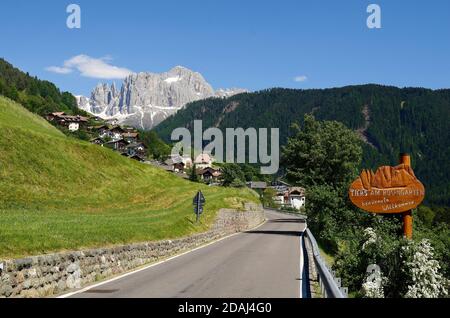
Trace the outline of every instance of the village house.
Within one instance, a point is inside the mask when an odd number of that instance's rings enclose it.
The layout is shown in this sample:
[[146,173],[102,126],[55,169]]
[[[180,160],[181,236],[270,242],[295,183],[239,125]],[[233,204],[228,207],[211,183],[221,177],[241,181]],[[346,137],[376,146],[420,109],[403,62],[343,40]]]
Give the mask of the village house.
[[127,155],[132,156],[137,155],[143,158],[146,156],[146,147],[143,143],[137,142],[129,144],[125,147]]
[[173,171],[175,172],[179,172],[184,173],[185,171],[185,164],[182,162],[177,162],[179,163],[175,163],[171,166],[173,166]]
[[123,139],[116,139],[118,140],[114,140],[104,143],[104,146],[113,150],[121,152],[125,152],[126,148],[126,146],[129,144]]
[[78,115],[74,116],[67,115],[63,112],[54,112],[56,113],[47,114],[46,119],[51,122],[55,122],[59,125],[67,127],[69,131],[74,132],[79,130],[81,126],[83,126],[88,123],[89,119],[89,118]]
[[192,168],[193,164],[192,165],[192,160],[189,156],[183,155],[185,156],[177,155],[170,155],[169,158],[163,163],[167,166],[171,168],[169,169],[172,171],[178,170],[182,172],[186,169],[188,169]]
[[290,187],[284,191],[278,191],[276,195],[273,199],[276,204],[280,206],[289,207],[299,210],[306,205],[306,197],[305,193],[306,193],[305,189],[300,187]]
[[284,205],[284,194],[286,193],[282,192],[277,192],[273,198],[272,199],[275,204],[275,205],[280,206],[280,207]]
[[170,166],[165,163],[161,165],[159,163],[155,162],[153,164],[162,169],[163,169],[168,172],[176,172],[174,171],[174,167],[175,166],[171,165]]
[[292,207],[298,210],[305,206],[305,200],[306,202],[305,193],[305,189],[300,187],[294,187],[289,189],[288,195],[288,199],[287,203]]
[[185,163],[183,161],[182,157],[178,155],[174,155],[176,156],[172,156],[164,162],[165,165],[169,167],[170,167],[170,171],[177,172],[184,172],[184,171],[186,167]]
[[92,139],[91,138],[90,143],[103,146],[103,145],[105,142],[101,137],[97,137],[97,138]]
[[186,168],[188,169],[193,167],[193,163],[191,158],[188,156],[185,155],[181,157],[181,159]]
[[60,117],[67,115],[63,112],[53,112],[55,113],[51,113],[47,115],[46,114],[46,119],[49,121],[53,121],[58,118],[62,118]]
[[212,167],[213,161],[210,155],[206,153],[203,153],[196,157],[196,158],[194,162],[195,166],[199,169],[210,168]]
[[65,116],[62,120],[58,122],[60,125],[68,127],[69,131],[73,132],[78,131],[81,127],[88,123],[88,119],[87,117],[77,116]]
[[279,180],[271,182],[271,186],[270,187],[276,191],[281,192],[289,191],[288,190],[290,186],[291,188],[291,185],[283,181]]
[[138,142],[139,137],[139,133],[131,131],[127,131],[122,134],[123,139],[129,143],[134,143]]
[[202,169],[197,170],[197,175],[199,176],[201,180],[207,183],[213,183],[218,182],[221,176],[222,176],[222,172],[218,169],[215,169],[211,167],[207,167]]
[[69,121],[68,126],[69,131],[74,132],[79,130],[80,128],[80,124],[76,122],[70,122]]
[[106,136],[107,136],[113,140],[119,140],[123,139],[123,134],[125,133],[124,129],[119,126],[114,126],[106,131]]
[[93,126],[91,129],[91,130],[96,132],[102,138],[106,136],[109,129],[110,128],[106,125],[101,125],[97,126]]

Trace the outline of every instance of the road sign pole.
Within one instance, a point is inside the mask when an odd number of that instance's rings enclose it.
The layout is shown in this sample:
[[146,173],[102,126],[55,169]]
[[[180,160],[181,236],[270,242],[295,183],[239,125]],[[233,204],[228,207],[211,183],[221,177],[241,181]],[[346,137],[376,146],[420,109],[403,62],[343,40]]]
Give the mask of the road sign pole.
[[197,198],[197,214],[196,212],[197,216],[196,220],[197,224],[199,222],[200,210],[200,195],[198,195]]
[[[408,210],[408,211],[402,213],[403,217],[403,229],[404,235],[407,239],[411,240],[412,239],[413,231],[413,221],[412,210]],[[403,153],[400,156],[400,164],[404,164],[406,166],[411,167],[411,159],[409,154]]]
[[194,211],[196,215],[196,223],[198,223],[200,218],[200,216],[203,212],[203,205],[204,205],[206,201],[200,189],[197,194],[193,199]]

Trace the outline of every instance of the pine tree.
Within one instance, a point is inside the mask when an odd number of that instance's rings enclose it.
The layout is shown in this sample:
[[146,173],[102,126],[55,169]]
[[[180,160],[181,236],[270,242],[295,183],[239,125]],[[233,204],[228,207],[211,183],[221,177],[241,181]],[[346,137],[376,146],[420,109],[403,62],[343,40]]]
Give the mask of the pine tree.
[[195,182],[199,182],[199,178],[197,174],[197,171],[196,164],[194,164],[191,170],[190,177],[189,175],[189,180]]

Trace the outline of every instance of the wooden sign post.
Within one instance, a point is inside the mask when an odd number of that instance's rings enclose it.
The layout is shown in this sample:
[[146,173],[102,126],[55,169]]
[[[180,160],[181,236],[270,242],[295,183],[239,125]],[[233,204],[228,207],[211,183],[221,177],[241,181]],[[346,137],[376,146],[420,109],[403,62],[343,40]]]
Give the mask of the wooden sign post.
[[411,167],[411,162],[409,154],[400,154],[400,164],[395,167],[385,166],[378,168],[375,174],[369,170],[363,170],[359,178],[352,183],[349,190],[349,197],[353,204],[367,212],[384,214],[402,213],[403,217],[403,227],[405,238],[412,239],[412,209],[416,208],[423,200],[425,195],[425,189],[422,183],[416,177]]
[[[408,239],[412,239],[413,227],[413,222],[412,209],[411,209],[404,212],[403,213],[403,226],[404,236]],[[411,167],[411,160],[409,155],[403,152],[400,156],[400,164],[402,164],[408,167]]]

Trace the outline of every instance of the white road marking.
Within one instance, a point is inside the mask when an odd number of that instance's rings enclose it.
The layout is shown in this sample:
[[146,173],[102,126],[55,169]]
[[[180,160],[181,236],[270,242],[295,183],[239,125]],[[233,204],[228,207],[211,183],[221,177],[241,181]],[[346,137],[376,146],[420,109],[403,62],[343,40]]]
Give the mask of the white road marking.
[[300,279],[299,277],[300,285],[300,298],[303,298],[303,269],[304,265],[303,252],[303,234],[301,234],[300,239]]
[[[67,298],[77,294],[83,293],[91,289],[104,285],[123,278],[134,274],[165,263],[169,261],[185,255],[198,250],[219,242],[246,232],[238,232],[219,239],[193,249],[174,256],[168,258],[163,260],[126,273],[104,281],[84,288],[76,291],[72,292],[56,297],[57,298]],[[253,228],[246,231],[251,231],[256,229],[264,225],[268,221],[266,217],[264,222]]]

